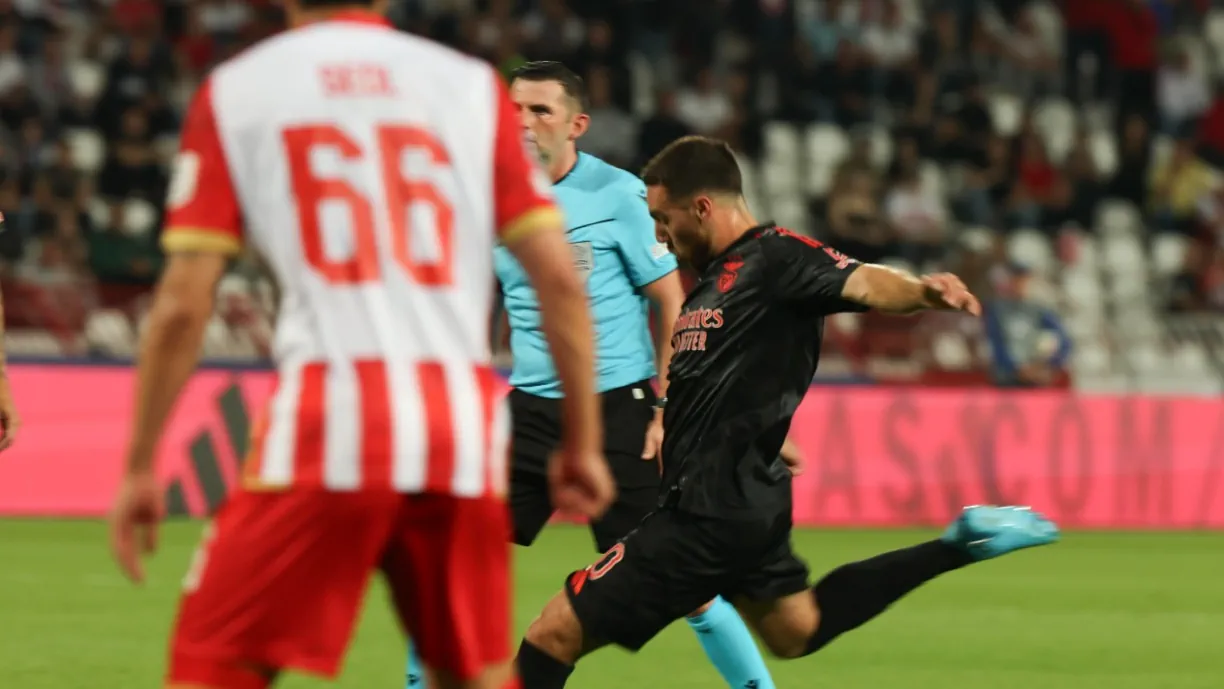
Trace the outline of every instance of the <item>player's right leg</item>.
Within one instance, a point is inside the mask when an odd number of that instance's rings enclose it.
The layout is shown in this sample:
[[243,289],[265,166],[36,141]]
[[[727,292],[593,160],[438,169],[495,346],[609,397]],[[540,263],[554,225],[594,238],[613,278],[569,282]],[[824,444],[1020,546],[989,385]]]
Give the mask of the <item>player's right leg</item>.
[[810,589],[796,585],[798,572],[807,569],[788,552],[766,565],[763,580],[775,590],[754,590],[751,578],[735,602],[774,654],[786,658],[804,657],[825,647],[839,636],[868,622],[908,593],[937,576],[977,562],[1027,548],[1051,544],[1058,539],[1058,528],[1038,513],[1019,507],[974,506],[966,509],[939,539],[844,565],[832,571]]
[[497,496],[464,498],[441,495],[405,495],[395,530],[390,539],[382,565],[404,627],[416,641],[431,689],[508,689],[516,686],[510,642],[511,602],[509,523],[505,502]]
[[207,530],[184,582],[184,592],[173,636],[166,686],[181,689],[263,689],[271,684],[282,667],[334,677],[349,639],[371,572],[376,565],[397,514],[398,498],[395,494],[331,493],[320,491],[292,491],[272,494],[239,491],[231,497]]

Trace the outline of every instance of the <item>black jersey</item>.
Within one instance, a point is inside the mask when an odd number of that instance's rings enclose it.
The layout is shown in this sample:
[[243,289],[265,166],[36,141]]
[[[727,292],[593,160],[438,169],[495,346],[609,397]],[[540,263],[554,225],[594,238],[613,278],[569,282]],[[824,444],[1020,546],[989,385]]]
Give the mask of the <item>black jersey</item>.
[[688,296],[673,331],[674,354],[669,367],[668,401],[664,413],[664,500],[685,511],[708,516],[748,518],[790,507],[790,473],[778,456],[794,414],[813,380],[820,354],[824,316],[866,308],[840,297],[847,278],[861,264],[816,241],[767,224],[749,231],[709,264]]

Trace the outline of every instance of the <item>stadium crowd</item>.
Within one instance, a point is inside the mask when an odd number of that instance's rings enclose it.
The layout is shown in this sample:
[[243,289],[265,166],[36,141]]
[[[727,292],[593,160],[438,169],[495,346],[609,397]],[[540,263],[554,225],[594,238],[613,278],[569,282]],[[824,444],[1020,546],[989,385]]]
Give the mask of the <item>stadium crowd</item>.
[[[1214,166],[1224,164],[1224,89],[1215,88],[1224,63],[1224,12],[1205,0],[402,0],[392,10],[397,25],[488,59],[505,72],[530,59],[560,59],[586,78],[593,123],[579,147],[632,170],[674,138],[694,132],[726,138],[740,151],[757,214],[816,236],[861,259],[955,270],[992,304],[980,329],[943,318],[838,320],[829,339],[847,374],[880,374],[879,362],[890,362],[892,374],[909,367],[987,376],[1002,384],[1045,385],[1066,382],[1074,340],[1087,342],[1088,366],[1109,366],[1091,358],[1093,333],[1070,322],[1104,324],[1139,287],[1161,312],[1224,311],[1224,195]],[[11,349],[16,354],[129,355],[147,292],[162,262],[157,247],[159,211],[183,105],[212,65],[281,28],[282,16],[273,0],[0,0],[0,210],[5,218],[0,257]],[[266,354],[274,291],[250,257],[226,281],[209,349],[215,356],[256,357]]]

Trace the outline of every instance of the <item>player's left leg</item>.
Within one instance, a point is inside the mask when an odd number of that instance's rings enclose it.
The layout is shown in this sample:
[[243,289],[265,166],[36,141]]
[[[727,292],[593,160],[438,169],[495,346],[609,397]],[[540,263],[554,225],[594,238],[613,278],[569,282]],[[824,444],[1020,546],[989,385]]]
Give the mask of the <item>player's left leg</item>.
[[[774,689],[775,685],[755,641],[743,620],[733,606],[723,598],[717,597],[686,616],[686,621],[693,630],[704,652],[726,683],[733,689],[748,687],[759,689]],[[592,523],[591,528],[599,553],[606,552],[641,523],[645,516],[654,511],[658,501],[657,481],[651,482],[624,475],[640,472],[643,464],[654,473],[653,463],[645,463],[637,456],[609,456],[608,460],[619,483],[617,500],[601,520]]]
[[580,658],[610,643],[635,652],[672,622],[693,611],[715,596],[726,580],[725,562],[735,556],[723,558],[715,547],[721,544],[717,534],[693,526],[689,517],[666,509],[650,515],[639,527],[603,555],[594,565],[569,575],[563,592],[552,599],[528,630],[519,649],[518,668],[525,689],[562,689]]
[[206,533],[184,581],[184,593],[174,631],[165,686],[180,689],[266,689],[283,667],[334,677],[347,644],[371,573],[394,521],[396,505],[394,496],[297,491],[259,493],[240,490],[227,501]]
[[503,689],[515,686],[510,641],[511,592],[510,571],[509,516],[504,501],[494,496],[468,498],[426,494],[404,496],[395,529],[384,555],[383,569],[404,626],[414,636],[429,677],[429,686],[438,689]]
[[787,551],[766,566],[761,578],[749,580],[735,602],[774,654],[784,658],[802,657],[820,650],[842,634],[865,624],[911,591],[938,576],[973,563],[1023,549],[1055,543],[1059,529],[1041,515],[1026,508],[979,506],[967,508],[939,539],[847,564],[832,571],[811,588],[797,582],[800,571],[806,576],[806,567]]

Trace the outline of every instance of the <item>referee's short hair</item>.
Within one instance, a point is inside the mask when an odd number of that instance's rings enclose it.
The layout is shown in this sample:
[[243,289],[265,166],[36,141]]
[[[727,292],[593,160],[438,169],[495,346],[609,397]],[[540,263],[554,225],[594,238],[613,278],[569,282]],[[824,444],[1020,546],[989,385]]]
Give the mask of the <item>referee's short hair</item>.
[[579,105],[580,112],[586,112],[589,108],[588,96],[584,79],[560,62],[554,61],[533,61],[528,62],[513,70],[510,75],[510,83],[520,80],[535,82],[555,81],[561,85],[565,94]]
[[730,145],[722,140],[700,136],[687,136],[672,142],[647,163],[640,175],[647,186],[662,186],[670,196],[680,198],[689,197],[699,193],[716,193],[742,195],[743,190],[741,173]]

